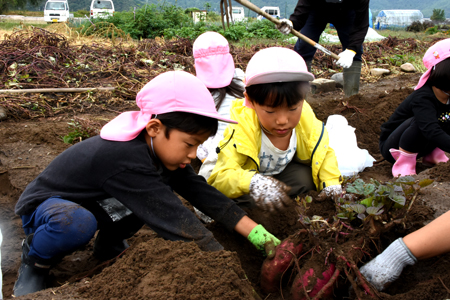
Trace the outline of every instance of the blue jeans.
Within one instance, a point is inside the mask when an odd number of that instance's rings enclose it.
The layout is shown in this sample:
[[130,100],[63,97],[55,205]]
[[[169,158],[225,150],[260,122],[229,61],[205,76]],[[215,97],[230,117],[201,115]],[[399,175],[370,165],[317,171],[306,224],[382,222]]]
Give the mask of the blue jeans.
[[34,236],[30,248],[29,255],[45,259],[49,259],[67,254],[88,243],[95,233],[97,229],[97,221],[93,214],[88,210],[73,202],[61,199],[60,197],[52,197],[40,204],[32,214],[21,216],[25,233],[27,236],[34,232]]
[[[352,31],[355,17],[355,13],[353,10],[349,11],[336,11],[332,12],[328,11],[318,11],[312,10],[304,26],[299,32],[316,42],[319,42],[320,36],[328,23],[332,23],[336,29],[343,49],[346,49],[349,43],[350,32]],[[301,39],[298,39],[294,48],[295,51],[302,56],[305,61],[312,61],[312,60],[317,49]],[[363,52],[363,46],[357,52],[354,58],[355,61],[361,61],[361,56]]]

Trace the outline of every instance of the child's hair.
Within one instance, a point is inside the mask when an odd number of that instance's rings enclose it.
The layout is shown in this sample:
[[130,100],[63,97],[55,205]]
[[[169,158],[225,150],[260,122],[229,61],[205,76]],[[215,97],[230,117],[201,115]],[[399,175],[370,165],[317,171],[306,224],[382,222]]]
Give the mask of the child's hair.
[[310,88],[309,82],[305,81],[295,81],[291,82],[280,82],[257,84],[246,87],[246,92],[251,102],[262,106],[275,107],[284,106],[291,107],[297,104],[306,98],[306,95]]
[[447,92],[450,91],[450,57],[449,57],[435,65],[430,72],[430,75],[427,81],[427,84],[437,87],[439,89]]
[[213,96],[214,94],[214,99],[216,106],[217,111],[220,107],[227,93],[233,97],[238,98],[244,98],[244,94],[243,94],[245,90],[242,83],[242,80],[238,79],[239,78],[234,77],[228,86],[227,86],[220,88],[208,88],[208,89]]
[[171,130],[178,130],[185,133],[192,134],[200,134],[208,132],[212,136],[216,134],[218,127],[218,120],[216,119],[203,116],[195,114],[183,112],[170,112],[156,115],[152,115],[152,119],[155,118],[160,120],[165,127],[165,135],[169,140],[169,135]]

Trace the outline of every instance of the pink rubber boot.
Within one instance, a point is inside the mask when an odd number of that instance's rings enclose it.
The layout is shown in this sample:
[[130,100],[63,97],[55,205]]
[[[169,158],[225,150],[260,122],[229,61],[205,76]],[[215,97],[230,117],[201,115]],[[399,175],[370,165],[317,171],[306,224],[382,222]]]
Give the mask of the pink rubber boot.
[[403,151],[392,148],[389,151],[396,161],[393,166],[392,169],[392,173],[394,177],[402,176],[415,175],[416,173],[415,166],[416,168],[416,158],[418,153],[407,153]]
[[445,154],[445,152],[439,148],[435,148],[433,151],[422,158],[422,163],[427,166],[433,166],[437,164],[442,162],[444,163],[448,161],[449,159]]

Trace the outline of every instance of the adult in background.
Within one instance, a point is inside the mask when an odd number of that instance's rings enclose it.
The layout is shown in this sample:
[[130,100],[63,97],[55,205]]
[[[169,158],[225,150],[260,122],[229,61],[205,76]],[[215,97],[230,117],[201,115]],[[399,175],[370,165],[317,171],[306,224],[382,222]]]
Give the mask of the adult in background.
[[[336,63],[343,68],[344,82],[344,92],[347,97],[358,93],[361,70],[361,56],[363,52],[362,45],[369,27],[369,0],[299,0],[294,12],[289,19],[282,19],[280,25],[277,25],[277,29],[284,34],[289,34],[292,28],[318,43],[321,34],[329,23],[333,24],[337,31],[343,50],[339,55],[340,59]],[[299,38],[294,48],[294,50],[304,58],[310,72],[313,57],[317,49]]]

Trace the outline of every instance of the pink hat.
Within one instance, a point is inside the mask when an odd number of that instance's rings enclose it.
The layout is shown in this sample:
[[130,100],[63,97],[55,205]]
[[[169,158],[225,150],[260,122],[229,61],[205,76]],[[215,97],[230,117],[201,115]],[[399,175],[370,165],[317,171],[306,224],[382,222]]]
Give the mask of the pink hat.
[[251,58],[247,66],[246,72],[245,85],[248,86],[258,84],[280,82],[303,81],[314,81],[314,76],[310,72],[309,74],[305,61],[299,54],[292,50],[280,47],[271,47],[259,51]]
[[418,84],[415,88],[415,90],[419,89],[425,84],[428,79],[433,66],[444,60],[450,56],[450,38],[439,41],[428,49],[424,55],[423,60],[424,66],[428,69],[421,77]]
[[196,76],[209,88],[220,88],[228,86],[233,79],[235,67],[233,59],[229,51],[229,46],[225,37],[218,33],[210,31],[212,32],[206,32],[200,35],[195,41],[193,45],[193,53],[195,61]]
[[134,139],[145,127],[153,114],[160,114],[172,112],[184,112],[196,114],[212,118],[231,123],[237,123],[237,122],[223,117],[216,111],[215,104],[213,99],[209,91],[201,81],[193,75],[183,71],[171,71],[159,75],[146,84],[137,94],[136,102],[141,111],[132,111],[122,113],[104,126],[101,130],[100,135],[103,139],[117,141],[128,141]]

